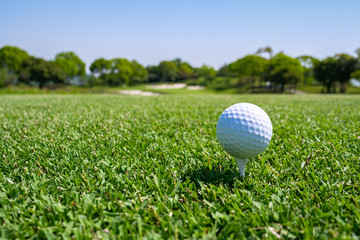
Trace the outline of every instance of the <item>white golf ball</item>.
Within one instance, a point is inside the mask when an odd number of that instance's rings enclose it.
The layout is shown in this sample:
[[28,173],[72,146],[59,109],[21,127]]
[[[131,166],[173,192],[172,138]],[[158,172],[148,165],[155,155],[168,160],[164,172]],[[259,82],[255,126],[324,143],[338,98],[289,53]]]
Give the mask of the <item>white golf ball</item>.
[[272,124],[270,118],[264,110],[254,104],[246,103],[238,103],[227,108],[221,115],[217,123],[216,132],[218,141],[224,150],[237,159],[246,159],[258,155],[267,148],[272,136]]

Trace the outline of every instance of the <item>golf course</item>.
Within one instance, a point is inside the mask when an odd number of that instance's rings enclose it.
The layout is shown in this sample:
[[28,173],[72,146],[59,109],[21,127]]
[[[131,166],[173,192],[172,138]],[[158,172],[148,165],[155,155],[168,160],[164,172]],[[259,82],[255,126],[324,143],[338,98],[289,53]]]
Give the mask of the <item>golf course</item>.
[[[223,94],[178,93],[155,96],[132,96],[116,94],[42,94],[0,95],[0,238],[5,239],[170,239],[356,239],[360,232],[360,188],[359,181],[360,159],[360,95]],[[235,160],[222,149],[216,138],[216,123],[221,113],[229,106],[240,102],[248,102],[260,106],[270,117],[273,127],[272,139],[265,151],[249,160],[244,178],[240,177]]]
[[0,240],[279,240],[360,240],[360,30],[360,1],[284,1],[204,1],[147,1],[143,0],[131,1],[34,1],[0,1],[0,102]]

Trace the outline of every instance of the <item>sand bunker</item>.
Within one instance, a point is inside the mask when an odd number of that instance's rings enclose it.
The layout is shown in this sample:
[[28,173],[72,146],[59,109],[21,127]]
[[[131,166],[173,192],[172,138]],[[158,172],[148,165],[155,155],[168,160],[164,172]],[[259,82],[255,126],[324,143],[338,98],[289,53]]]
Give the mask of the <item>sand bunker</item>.
[[148,92],[140,90],[122,90],[118,92],[119,94],[132,95],[149,96],[157,96],[161,94],[153,92]]
[[184,83],[176,83],[172,84],[168,84],[152,85],[147,85],[146,88],[153,89],[181,89],[186,87],[187,85]]
[[203,90],[206,88],[203,86],[188,86],[187,89],[190,90]]

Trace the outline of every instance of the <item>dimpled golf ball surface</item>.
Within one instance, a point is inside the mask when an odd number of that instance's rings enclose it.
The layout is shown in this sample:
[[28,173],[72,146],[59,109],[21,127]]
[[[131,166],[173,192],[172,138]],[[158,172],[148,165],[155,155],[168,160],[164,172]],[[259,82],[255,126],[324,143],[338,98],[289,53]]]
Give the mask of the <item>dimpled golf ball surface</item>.
[[218,140],[223,149],[231,155],[239,159],[247,159],[257,155],[266,149],[272,137],[272,124],[270,118],[264,110],[254,104],[246,103],[238,103],[227,108],[221,115],[217,123],[216,132]]

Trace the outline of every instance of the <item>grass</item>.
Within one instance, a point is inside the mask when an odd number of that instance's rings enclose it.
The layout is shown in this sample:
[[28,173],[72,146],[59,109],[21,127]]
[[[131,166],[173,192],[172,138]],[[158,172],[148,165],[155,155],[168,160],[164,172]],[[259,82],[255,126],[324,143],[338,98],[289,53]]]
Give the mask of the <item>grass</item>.
[[[24,85],[18,86],[11,85],[5,88],[0,88],[0,95],[5,94],[43,94],[41,95],[50,94],[95,94],[93,93],[101,94],[105,93],[112,94],[117,94],[121,90],[138,90],[154,92],[162,94],[180,94],[184,95],[205,94],[251,94],[251,89],[247,86],[240,87],[235,87],[234,81],[238,79],[235,78],[230,78],[230,82],[234,87],[227,88],[222,90],[216,90],[211,87],[207,87],[206,89],[202,90],[189,90],[185,88],[179,89],[154,89],[147,87],[152,84],[141,84],[133,86],[127,87],[112,87],[104,86],[90,87],[68,86],[56,86],[58,87],[40,89],[37,87],[32,87]],[[309,94],[317,94],[321,93],[324,87],[320,85],[305,85],[299,84],[296,89]],[[358,87],[349,86],[346,91],[346,94],[360,94],[360,88]],[[340,94],[339,92],[336,94]]]
[[0,88],[0,94],[43,94],[41,95],[48,94],[75,94],[96,93],[107,93],[111,91],[111,88],[103,86],[87,88],[83,87],[75,86],[56,86],[58,87],[40,89],[37,87],[35,87],[23,85],[18,86],[14,85],[10,85],[10,86],[4,88]]
[[[297,87],[297,90],[303,91],[303,92],[312,94],[321,93],[324,89],[324,87],[320,85],[312,85],[314,86],[308,85],[301,85]],[[360,94],[360,88],[358,87],[348,86],[346,90],[346,94]],[[339,93],[340,95],[339,91],[339,87],[337,90],[338,95]]]
[[[117,94],[121,90],[138,90],[154,92],[162,94],[203,94],[216,93],[212,90],[205,89],[203,90],[199,90],[177,89],[152,89],[147,87],[148,84],[139,85],[127,87],[112,87],[104,86],[90,87],[68,86],[59,86],[56,88],[48,89],[50,88],[39,89],[38,87],[22,86],[9,86],[5,88],[0,88],[0,95],[7,94],[20,94],[18,95],[27,94],[39,94],[43,95],[50,94],[94,94],[94,93],[101,94],[105,93],[110,94]],[[232,92],[236,92],[233,89]]]
[[[166,95],[153,97],[106,95],[0,95],[0,237],[5,238],[94,239],[127,238],[132,239],[147,238],[151,239],[162,238],[257,239],[272,238],[297,239],[357,238],[360,234],[360,197],[359,193],[360,147],[360,96],[287,95]],[[217,142],[215,130],[217,118],[225,108],[237,102],[253,102],[268,112],[274,127],[273,139],[265,152],[249,161],[246,179],[239,179],[236,162],[223,151]]]

